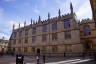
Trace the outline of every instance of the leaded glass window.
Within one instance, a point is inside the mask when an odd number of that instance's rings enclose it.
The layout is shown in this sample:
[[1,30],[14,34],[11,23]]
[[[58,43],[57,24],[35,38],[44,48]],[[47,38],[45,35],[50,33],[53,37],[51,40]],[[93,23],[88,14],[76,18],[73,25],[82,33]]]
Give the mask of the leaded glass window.
[[85,36],[90,35],[91,35],[90,26],[88,25],[84,25],[83,29],[84,33]]
[[33,36],[32,39],[32,43],[36,42],[36,36]]
[[36,33],[36,29],[35,26],[32,30],[32,34],[35,34]]
[[64,28],[66,29],[70,28],[70,22],[69,21],[65,21],[64,24]]
[[47,32],[47,25],[44,25],[42,28],[42,32]]
[[53,23],[52,26],[52,30],[57,30],[57,23]]

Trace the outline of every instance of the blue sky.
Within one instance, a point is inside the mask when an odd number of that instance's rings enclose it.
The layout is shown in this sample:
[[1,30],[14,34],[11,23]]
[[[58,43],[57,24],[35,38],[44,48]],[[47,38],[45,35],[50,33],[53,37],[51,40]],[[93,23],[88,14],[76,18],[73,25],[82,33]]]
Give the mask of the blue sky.
[[28,24],[32,23],[30,21],[31,17],[34,20],[38,20],[38,16],[40,15],[42,19],[42,20],[47,19],[47,15],[49,11],[51,15],[51,17],[54,17],[58,15],[58,9],[61,9],[61,13],[64,14],[70,13],[70,2],[72,2],[73,3],[74,11],[77,15],[77,18],[80,20],[87,18],[92,18],[92,14],[90,5],[89,0],[0,0],[0,38],[2,38],[2,36],[5,36],[5,39],[9,39],[10,36],[12,31],[12,25],[15,24],[15,28],[18,28],[18,24],[20,23],[22,27],[23,26],[25,19],[26,21],[27,25]]

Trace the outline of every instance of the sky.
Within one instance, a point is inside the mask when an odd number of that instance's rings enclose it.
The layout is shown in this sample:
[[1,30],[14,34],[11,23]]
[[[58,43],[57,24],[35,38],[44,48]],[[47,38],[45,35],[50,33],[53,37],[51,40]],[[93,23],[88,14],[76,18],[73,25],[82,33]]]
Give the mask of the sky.
[[32,22],[30,22],[31,18],[36,21],[37,19],[38,21],[38,16],[41,16],[42,21],[43,20],[47,19],[48,13],[49,12],[51,16],[51,17],[55,17],[58,16],[58,12],[59,8],[61,10],[61,14],[64,15],[68,13],[70,13],[70,2],[72,2],[74,10],[74,11],[76,14],[78,19],[80,20],[84,19],[89,18],[91,19],[92,17],[92,13],[90,4],[89,0],[0,0],[0,38],[4,37],[3,36],[6,38],[3,38],[8,40],[9,39],[12,32],[12,28],[14,23],[15,25],[15,29],[16,27],[17,29],[20,22],[21,26],[25,26],[24,25],[25,20],[27,25],[28,25]]

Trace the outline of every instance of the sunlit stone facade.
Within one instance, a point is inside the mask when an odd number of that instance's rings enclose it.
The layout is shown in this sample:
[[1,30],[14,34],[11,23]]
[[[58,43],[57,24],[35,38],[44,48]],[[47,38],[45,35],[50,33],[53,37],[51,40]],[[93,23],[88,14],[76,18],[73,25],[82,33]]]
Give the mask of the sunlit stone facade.
[[[21,53],[25,55],[36,55],[38,50],[42,56],[42,54],[53,55],[64,55],[65,52],[66,54],[71,53],[73,55],[77,55],[74,53],[81,53],[85,51],[87,52],[91,51],[96,50],[95,46],[96,38],[96,32],[94,24],[95,26],[95,24],[93,20],[88,20],[90,19],[83,20],[79,22],[76,17],[76,15],[73,11],[73,7],[71,3],[70,6],[71,13],[65,15],[61,15],[60,9],[58,12],[58,17],[50,18],[50,13],[48,13],[48,19],[42,21],[40,15],[38,21],[38,22],[31,20],[31,24],[30,25],[26,25],[26,21],[24,24],[24,27],[20,27],[20,23],[18,29],[14,29],[14,25],[13,28],[13,30],[10,38],[9,47],[10,48],[9,51],[14,52],[16,54]],[[89,44],[91,43],[87,44],[86,42],[92,42],[92,46]],[[87,25],[89,26],[86,26]]]

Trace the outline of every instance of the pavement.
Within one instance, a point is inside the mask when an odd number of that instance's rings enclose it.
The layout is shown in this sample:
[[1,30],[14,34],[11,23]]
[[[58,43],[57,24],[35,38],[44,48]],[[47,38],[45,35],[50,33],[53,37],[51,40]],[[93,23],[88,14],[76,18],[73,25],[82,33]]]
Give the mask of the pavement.
[[[80,57],[72,57],[68,58],[64,57],[66,58],[62,57],[47,57],[46,59],[46,63],[45,64],[96,64],[96,62],[91,59],[88,57],[84,58]],[[1,56],[0,59],[0,64],[16,64],[16,57],[14,56]],[[27,64],[37,64],[37,61],[35,56],[24,56],[24,63]],[[41,56],[40,60],[40,64],[44,64],[43,62],[43,58]]]

